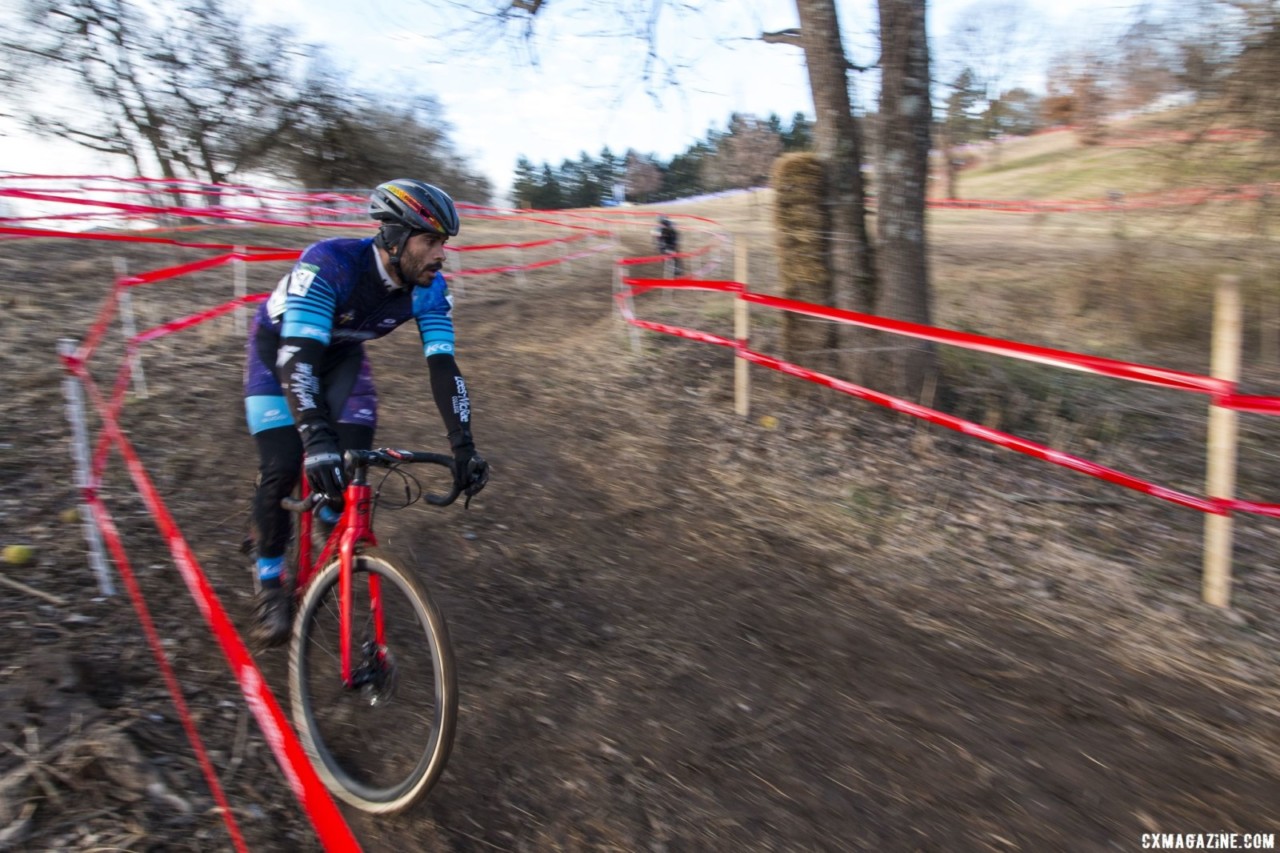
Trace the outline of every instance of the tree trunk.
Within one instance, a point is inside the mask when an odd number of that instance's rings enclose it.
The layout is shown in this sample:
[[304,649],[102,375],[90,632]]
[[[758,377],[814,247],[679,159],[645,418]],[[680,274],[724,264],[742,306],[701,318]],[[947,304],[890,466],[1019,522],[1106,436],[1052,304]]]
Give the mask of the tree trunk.
[[[877,299],[874,258],[866,224],[864,184],[861,171],[862,143],[859,128],[852,113],[847,80],[848,62],[843,48],[834,0],[795,0],[801,24],[800,42],[803,48],[814,102],[816,119],[814,129],[815,153],[825,162],[828,179],[826,196],[833,236],[830,242],[830,267],[834,283],[834,296],[837,307],[863,312],[875,311]],[[842,359],[846,374],[856,381],[867,371],[858,359]],[[839,337],[843,348],[850,348],[855,329],[842,325]]]
[[[931,114],[929,87],[929,61],[925,20],[925,0],[879,0],[882,51],[881,130],[880,160],[877,170],[877,215],[879,278],[881,289],[880,315],[930,326],[931,320],[925,215]],[[927,379],[936,372],[936,353],[932,345],[897,336],[890,380],[892,392],[912,399],[919,395]]]

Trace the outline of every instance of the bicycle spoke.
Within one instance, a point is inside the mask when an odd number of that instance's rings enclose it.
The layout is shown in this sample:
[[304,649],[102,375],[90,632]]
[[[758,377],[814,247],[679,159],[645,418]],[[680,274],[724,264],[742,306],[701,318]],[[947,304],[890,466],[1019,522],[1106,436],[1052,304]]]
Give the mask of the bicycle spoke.
[[[362,555],[352,585],[352,685],[344,684],[341,676],[339,598],[336,566],[316,582],[318,588],[308,591],[300,616],[305,622],[291,659],[290,675],[295,701],[295,715],[308,746],[319,759],[318,768],[350,794],[347,800],[375,812],[379,803],[398,808],[435,780],[447,755],[456,707],[451,662],[439,616],[423,600],[425,595],[386,561]],[[375,573],[380,585],[385,645],[373,643],[375,618],[370,608],[369,572]],[[437,695],[443,684],[446,696]]]

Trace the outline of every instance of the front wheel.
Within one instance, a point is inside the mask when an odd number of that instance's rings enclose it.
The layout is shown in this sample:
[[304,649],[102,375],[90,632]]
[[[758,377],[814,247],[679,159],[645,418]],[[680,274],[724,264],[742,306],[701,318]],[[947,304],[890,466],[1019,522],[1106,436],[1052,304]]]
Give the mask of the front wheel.
[[[295,618],[290,652],[289,681],[294,722],[317,772],[337,797],[369,813],[388,813],[403,810],[428,791],[444,769],[453,740],[458,704],[455,667],[444,619],[418,581],[373,549],[355,556],[352,579],[351,684],[343,683],[340,658],[340,560],[331,560],[308,585]],[[376,626],[379,601],[383,627],[382,643],[377,642]]]

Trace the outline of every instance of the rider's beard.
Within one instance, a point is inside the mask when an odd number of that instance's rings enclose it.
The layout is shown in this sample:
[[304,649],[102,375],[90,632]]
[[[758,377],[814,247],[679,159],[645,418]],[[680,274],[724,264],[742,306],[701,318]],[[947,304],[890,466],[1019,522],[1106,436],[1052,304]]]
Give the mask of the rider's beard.
[[423,264],[412,277],[414,285],[426,286],[430,285],[434,278],[435,274],[441,270],[443,265],[439,260]]

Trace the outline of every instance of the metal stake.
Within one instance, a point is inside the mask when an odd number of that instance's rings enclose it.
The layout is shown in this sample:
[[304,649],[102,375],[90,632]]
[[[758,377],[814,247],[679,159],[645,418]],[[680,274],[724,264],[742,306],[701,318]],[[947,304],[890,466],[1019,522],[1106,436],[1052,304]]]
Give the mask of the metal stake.
[[[67,405],[67,415],[72,431],[71,449],[75,467],[75,480],[77,488],[82,497],[79,507],[82,526],[88,547],[89,563],[97,578],[101,595],[113,596],[115,592],[107,562],[103,543],[90,506],[84,498],[90,486],[90,461],[83,395],[79,379],[70,373],[63,379],[63,389]],[[69,357],[76,351],[75,341],[63,338],[58,341],[57,351],[61,357]]]

